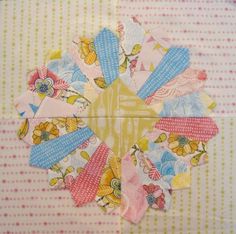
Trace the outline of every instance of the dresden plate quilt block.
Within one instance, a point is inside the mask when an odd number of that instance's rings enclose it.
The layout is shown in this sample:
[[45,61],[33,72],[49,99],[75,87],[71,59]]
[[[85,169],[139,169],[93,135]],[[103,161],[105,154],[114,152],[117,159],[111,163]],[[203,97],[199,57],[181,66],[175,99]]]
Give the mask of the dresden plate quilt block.
[[218,133],[218,128],[212,119],[208,117],[217,104],[204,92],[204,86],[207,76],[205,71],[190,67],[190,53],[187,48],[172,46],[167,36],[159,29],[145,30],[136,17],[119,22],[117,31],[113,32],[106,28],[102,29],[94,38],[79,36],[73,39],[69,51],[51,51],[47,57],[44,65],[30,72],[28,76],[28,90],[15,100],[15,106],[20,116],[24,119],[18,133],[19,138],[31,146],[29,165],[48,170],[49,186],[54,189],[68,189],[77,207],[95,201],[104,212],[109,212],[120,206],[121,210],[121,216],[133,223],[138,223],[148,208],[167,210],[171,207],[171,195],[173,191],[189,187],[191,180],[191,168],[208,162],[207,142]]

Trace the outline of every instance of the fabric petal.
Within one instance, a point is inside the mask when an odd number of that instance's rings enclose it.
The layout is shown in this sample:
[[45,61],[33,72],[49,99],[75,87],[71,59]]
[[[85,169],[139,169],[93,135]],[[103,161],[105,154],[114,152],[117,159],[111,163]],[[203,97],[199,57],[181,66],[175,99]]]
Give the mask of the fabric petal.
[[137,94],[141,99],[145,99],[149,96],[153,94],[156,90],[160,88],[186,69],[189,65],[189,50],[185,48],[171,47],[165,55],[159,64],[152,73],[141,88],[139,90]]
[[85,127],[69,134],[61,136],[61,137],[43,143],[39,145],[34,145],[31,150],[30,157],[30,165],[39,167],[47,169],[51,167],[53,165],[58,162],[75,149],[94,134],[88,127]]
[[166,117],[168,118],[161,118],[159,122],[156,123],[155,127],[162,130],[169,132],[174,132],[179,135],[183,135],[191,139],[207,142],[209,140],[218,133],[218,129],[215,123],[212,119],[208,117],[196,118],[188,118],[184,117],[180,118],[170,118]]
[[119,73],[119,42],[117,36],[107,28],[104,28],[96,37],[94,41],[95,48],[97,55],[98,56],[102,71],[107,84],[109,85],[118,77]]

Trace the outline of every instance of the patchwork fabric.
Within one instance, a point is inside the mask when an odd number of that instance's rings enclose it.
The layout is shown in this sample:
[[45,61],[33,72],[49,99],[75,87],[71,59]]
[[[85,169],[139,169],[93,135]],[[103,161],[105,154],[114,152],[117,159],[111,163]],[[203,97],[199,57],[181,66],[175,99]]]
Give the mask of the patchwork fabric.
[[79,118],[71,117],[63,118],[65,117],[62,117],[58,118],[33,118],[27,119],[23,123],[19,131],[20,138],[30,145],[39,144],[49,140],[51,140],[64,135],[75,131],[86,126],[84,122]]
[[214,101],[206,94],[202,92],[197,92],[199,93],[194,93],[178,97],[174,99],[168,100],[167,101],[163,103],[163,107],[160,113],[160,116],[163,117],[203,117],[209,114],[215,106],[216,105]]
[[117,79],[113,84],[104,91],[94,103],[92,103],[88,110],[87,115],[91,117],[83,119],[99,138],[106,142],[112,150],[116,155],[124,155],[132,145],[135,142],[144,135],[147,131],[152,129],[156,122],[156,114],[151,108],[147,107],[145,103],[140,99],[131,91],[130,91],[120,79]]
[[[182,156],[171,150],[168,144],[161,144],[160,139],[165,137],[165,133],[154,130],[155,131],[150,132],[144,137],[139,140],[136,144],[131,147],[130,153],[135,166],[140,165],[143,169],[143,173],[147,174],[149,178],[155,181],[162,180],[166,182],[174,189],[181,189],[190,186],[190,175],[189,164],[186,159],[186,156],[184,159],[178,156]],[[193,150],[190,152],[186,152],[185,156],[194,153]],[[178,187],[172,185],[172,180],[174,180]],[[187,145],[188,141],[184,144]],[[176,181],[178,177],[178,182]]]
[[76,131],[60,137],[40,144],[32,146],[32,148],[30,156],[30,165],[35,166],[41,167],[46,169],[51,167],[54,164],[58,162],[79,146],[82,144],[94,134],[87,126]]
[[211,118],[207,117],[202,117],[204,118],[161,118],[159,122],[156,123],[155,127],[158,129],[164,130],[168,132],[173,132],[180,135],[184,135],[187,137],[192,138],[199,141],[203,141],[206,142],[216,135],[218,131],[218,129],[215,123]]
[[141,99],[145,99],[149,96],[151,95],[158,89],[179,74],[185,70],[189,65],[189,53],[188,49],[184,48],[179,48],[171,47],[161,61],[147,80],[144,84],[140,89],[137,94]]
[[[119,35],[120,42],[119,61],[120,61],[119,66],[119,76],[126,85],[128,85],[131,89],[133,83],[136,66],[139,60],[139,56],[141,55],[144,37],[145,37],[145,29],[138,22],[134,16],[133,20],[125,19],[121,22],[118,23],[118,27],[117,31]],[[132,88],[132,89],[135,93],[138,91]]]
[[118,77],[118,73],[119,59],[118,55],[119,47],[119,43],[118,39],[111,31],[107,29],[103,29],[97,36],[94,41],[94,44],[95,48],[101,67],[105,80],[106,84],[109,85]]
[[81,145],[67,156],[57,163],[53,165],[49,170],[48,168],[48,176],[49,184],[51,188],[60,189],[68,187],[68,183],[69,179],[68,176],[73,177],[75,179],[83,170],[88,161],[89,161],[94,154],[99,145],[102,143],[95,135],[93,135]]
[[33,118],[39,107],[42,101],[40,97],[35,93],[30,91],[26,91],[26,92],[16,99],[15,98],[14,104],[17,111],[20,117],[25,118]]
[[[38,68],[34,71],[29,74],[29,80],[28,84],[30,90],[36,92],[43,101],[46,97],[47,102],[45,101],[40,104],[48,104],[47,101],[51,101],[54,100],[49,98],[53,98],[57,99],[53,101],[55,101],[57,105],[63,105],[63,103],[59,104],[61,102],[57,102],[60,101],[65,102],[65,103],[73,105],[77,108],[78,108],[78,112],[82,112],[91,102],[85,97],[80,93],[70,86],[69,85],[66,81],[61,78],[60,78],[45,66],[40,67],[42,68]],[[49,106],[54,107],[54,106],[53,102],[51,105]],[[55,108],[58,109],[60,108]]]
[[104,167],[109,153],[109,149],[106,145],[102,143],[102,144],[98,146],[92,157],[86,165],[83,170],[69,186],[68,186],[76,205],[77,206],[81,206],[89,202],[91,202],[95,199],[97,192],[102,173],[102,171]]
[[80,207],[94,201],[105,212],[110,212],[120,206],[121,216],[133,223],[138,223],[149,208],[163,210],[168,210],[171,206],[171,195],[173,191],[190,187],[191,175],[191,168],[208,162],[207,142],[218,133],[218,128],[212,119],[208,116],[216,106],[215,102],[204,92],[204,86],[207,76],[205,71],[190,67],[189,49],[177,46],[173,47],[169,39],[159,29],[145,30],[136,17],[118,23],[118,28],[116,33],[104,28],[94,37],[75,37],[68,52],[58,50],[52,51],[48,54],[44,65],[33,70],[28,77],[28,90],[15,101],[15,107],[23,121],[18,132],[19,138],[31,146],[30,165],[48,170],[48,178],[50,189],[68,189],[76,206]]
[[98,61],[98,58],[95,49],[94,42],[94,38],[84,37],[82,37],[78,36],[80,37],[75,37],[72,43],[71,47],[69,51],[74,60],[79,67],[81,71],[92,86],[94,87],[95,91],[94,93],[98,93],[102,92],[106,85],[102,71]]
[[159,102],[163,102],[167,100],[172,99],[179,96],[183,96],[192,92],[201,91],[204,87],[207,76],[205,72],[204,71],[188,68],[182,73],[175,78],[159,89],[153,94],[146,99],[145,102],[152,105]]
[[96,89],[88,82],[88,78],[84,75],[79,67],[75,62],[71,55],[69,53],[65,52],[60,56],[60,57],[53,60],[49,60],[47,65],[48,69],[55,73],[56,74],[62,79],[66,81],[69,85],[81,94],[86,98],[92,102],[97,98],[96,91]]
[[[136,168],[134,173],[138,175],[139,180],[141,184],[141,187],[135,188],[134,186],[135,192],[140,190],[139,198],[139,202],[141,199],[142,203],[140,204],[139,205],[140,209],[137,213],[138,216],[136,216],[135,223],[139,222],[142,217],[147,209],[148,209],[148,207],[156,209],[164,210],[168,210],[169,209],[171,205],[171,201],[170,186],[166,183],[165,182],[160,180],[156,180],[154,183],[153,180],[149,178],[147,174],[145,174],[141,165],[142,164],[137,164]],[[126,210],[131,210],[135,208],[129,208],[129,206],[133,204],[132,200],[134,197],[128,187],[129,186],[125,186],[124,188],[125,200],[123,203],[127,205],[123,208]],[[133,221],[131,216],[129,221]],[[126,157],[130,157],[129,153]],[[125,172],[122,172],[125,174],[122,176],[126,176]],[[132,184],[132,180],[128,182]],[[134,184],[136,182],[135,178],[134,180]],[[123,217],[129,218],[129,217],[125,216]]]
[[148,208],[148,204],[146,198],[146,193],[143,187],[139,177],[137,173],[136,169],[133,164],[129,155],[128,155],[122,159],[122,195],[121,214],[125,219],[131,221],[129,222],[137,223],[139,222],[145,213]]
[[[136,64],[135,69],[133,69],[133,74],[131,82],[130,87],[136,92],[141,88],[151,74],[167,52],[171,45],[167,36],[158,28],[150,30],[148,30],[145,32],[141,50],[138,57]],[[142,29],[141,25],[140,26]]]
[[120,206],[121,200],[121,158],[112,154],[111,153],[108,157],[106,164],[104,168],[103,174],[100,181],[99,187],[97,192],[96,201],[99,207],[100,207],[106,212],[112,211],[113,210],[119,206]]

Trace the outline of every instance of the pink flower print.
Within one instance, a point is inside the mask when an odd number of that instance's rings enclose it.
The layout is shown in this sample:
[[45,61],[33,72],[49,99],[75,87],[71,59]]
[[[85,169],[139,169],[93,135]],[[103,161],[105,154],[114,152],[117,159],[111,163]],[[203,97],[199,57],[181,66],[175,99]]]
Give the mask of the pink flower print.
[[198,75],[198,79],[203,81],[207,79],[207,75],[205,71],[200,71]]
[[149,205],[151,207],[155,209],[164,209],[165,203],[165,196],[162,189],[161,189],[159,185],[155,185],[151,183],[152,184],[147,185],[143,185],[144,190],[148,193],[147,194],[146,198]]
[[118,25],[117,32],[118,32],[120,40],[122,41],[124,38],[124,33],[125,35],[124,30],[124,26],[123,25],[119,20]]
[[161,189],[159,185],[155,185],[151,183],[152,184],[147,185],[143,185],[144,190],[149,194],[150,193],[155,193],[153,192],[157,191]]
[[139,57],[134,57],[136,58],[132,60],[131,59],[129,68],[130,70],[131,76],[132,76],[135,70],[137,62],[137,58]]
[[155,203],[157,206],[157,208],[162,209],[164,209],[165,205],[165,198],[164,193],[161,193],[161,195],[157,197]]
[[30,91],[34,91],[42,95],[48,96],[50,97],[54,97],[58,95],[59,91],[65,89],[69,87],[69,85],[63,80],[62,80],[56,75],[47,69],[47,67],[43,66],[41,68],[37,68],[35,71],[30,74],[30,78],[28,83]]

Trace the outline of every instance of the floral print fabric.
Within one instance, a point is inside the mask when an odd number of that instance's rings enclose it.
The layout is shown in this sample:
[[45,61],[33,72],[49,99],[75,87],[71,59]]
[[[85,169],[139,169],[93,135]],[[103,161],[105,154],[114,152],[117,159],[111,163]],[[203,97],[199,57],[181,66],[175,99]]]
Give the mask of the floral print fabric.
[[30,78],[28,83],[29,85],[29,89],[36,92],[40,95],[45,96],[54,97],[58,95],[59,91],[65,89],[69,87],[69,85],[58,77],[44,66],[41,68],[39,68],[35,71],[30,74]]

